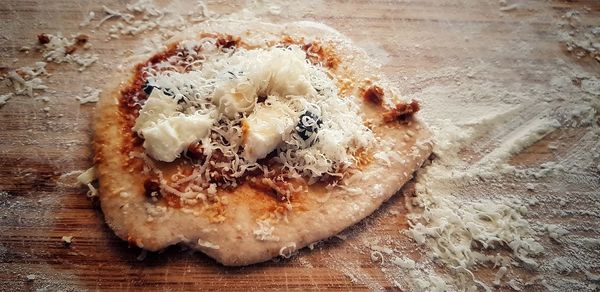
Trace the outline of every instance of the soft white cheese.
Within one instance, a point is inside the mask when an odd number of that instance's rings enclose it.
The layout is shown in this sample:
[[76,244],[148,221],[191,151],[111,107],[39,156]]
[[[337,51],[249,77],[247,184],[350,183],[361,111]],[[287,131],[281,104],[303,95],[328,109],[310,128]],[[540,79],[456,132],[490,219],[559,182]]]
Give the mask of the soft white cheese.
[[213,103],[218,106],[220,111],[228,117],[233,118],[236,113],[247,113],[251,112],[259,96],[276,96],[284,98],[288,96],[315,96],[316,92],[309,79],[310,72],[305,59],[304,52],[300,50],[277,49],[268,51],[258,50],[246,52],[245,55],[232,57],[233,66],[221,72],[219,76],[221,80],[216,86],[212,99]]
[[145,140],[143,145],[147,153],[153,158],[162,161],[170,162],[178,158],[180,153],[188,147],[192,143],[199,140],[207,135],[214,121],[209,115],[197,114],[191,115],[183,115],[165,118],[157,123],[153,123],[140,131]]
[[218,106],[220,112],[229,117],[232,118],[238,113],[246,113],[252,110],[257,100],[257,88],[255,84],[247,80],[240,82],[237,80],[231,80],[220,84],[219,84],[214,93],[212,100],[214,104]]
[[172,97],[165,95],[160,89],[154,89],[148,98],[140,111],[133,130],[139,133],[144,129],[151,126],[164,118],[174,116],[178,113],[179,107],[176,101]]
[[248,161],[252,162],[265,157],[277,147],[283,140],[284,135],[292,130],[296,121],[292,118],[294,112],[285,104],[270,99],[266,101],[271,104],[262,104],[256,107],[253,113],[243,120],[243,126],[245,138],[243,157]]
[[290,96],[312,96],[316,95],[316,91],[311,84],[310,79],[310,67],[308,66],[303,52],[299,50],[273,50],[270,62],[265,62],[263,70],[270,73],[270,77],[265,95]]
[[172,97],[165,94],[159,89],[154,89],[149,96],[140,112],[133,129],[141,136],[145,139],[143,146],[148,154],[153,158],[157,160],[169,162],[174,160],[192,143],[204,137],[208,134],[214,120],[207,114],[202,114],[196,113],[189,115],[185,115],[180,112],[180,107],[176,101]]

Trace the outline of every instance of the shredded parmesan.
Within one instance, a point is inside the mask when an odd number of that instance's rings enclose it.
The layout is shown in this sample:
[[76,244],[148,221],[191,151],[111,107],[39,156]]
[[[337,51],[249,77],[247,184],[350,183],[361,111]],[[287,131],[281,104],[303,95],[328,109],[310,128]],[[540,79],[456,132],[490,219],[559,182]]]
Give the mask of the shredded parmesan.
[[290,258],[296,251],[296,243],[292,242],[291,242],[286,245],[280,248],[279,255],[284,258]]
[[4,95],[0,97],[0,105],[4,104],[8,99],[14,95],[26,95],[33,98],[35,90],[46,90],[47,86],[43,82],[40,76],[47,75],[46,67],[47,63],[45,62],[36,62],[33,67],[25,66],[8,72],[6,78],[1,81],[7,86],[12,87],[13,92]]
[[45,34],[48,38],[48,43],[43,44],[43,59],[48,62],[61,63],[68,63],[80,66],[79,67],[79,71],[83,71],[98,60],[98,56],[95,54],[81,54],[69,52],[69,48],[74,46],[77,42],[76,37],[66,38],[59,33],[55,35],[49,34]]
[[257,223],[257,227],[253,232],[254,236],[259,240],[264,241],[278,241],[279,237],[272,234],[275,228],[271,224],[269,221],[265,220],[260,220],[255,223]]
[[[152,91],[142,108],[133,130],[146,139],[144,144],[147,154],[158,160],[173,161],[193,142],[199,142],[205,159],[199,162],[199,171],[196,180],[197,185],[207,185],[216,171],[225,178],[218,184],[231,185],[248,170],[259,169],[269,171],[256,161],[272,153],[281,170],[293,176],[304,176],[313,182],[323,175],[338,175],[338,170],[355,165],[354,153],[359,149],[368,147],[373,138],[372,132],[366,127],[353,98],[341,95],[332,79],[323,68],[308,61],[305,53],[299,46],[262,48],[248,50],[240,48],[219,48],[214,38],[206,38],[199,41],[186,41],[179,44],[180,53],[162,62],[145,68],[146,82]],[[206,128],[191,130],[192,123],[182,124],[178,127],[167,123],[171,118],[183,119],[196,116],[203,117],[211,124]],[[148,129],[162,127],[153,137]],[[219,155],[219,161],[210,161],[214,155]],[[185,135],[189,140],[179,138]]]
[[208,248],[213,249],[220,249],[220,246],[207,241],[201,240],[203,239],[198,239],[197,243],[198,245],[199,246]]
[[97,179],[96,169],[95,167],[91,167],[85,171],[77,177],[78,182],[82,184],[87,184],[92,182]]
[[98,101],[99,100],[99,96],[102,91],[102,90],[89,87],[85,87],[84,89],[84,93],[82,97],[76,97],[77,100],[79,100],[80,104],[90,103],[94,103]]
[[[535,239],[535,232],[522,217],[524,202],[516,201],[511,205],[497,204],[491,201],[481,202],[461,202],[460,208],[453,198],[426,198],[435,200],[431,202],[421,202],[426,208],[423,214],[416,216],[411,215],[413,224],[408,234],[417,242],[421,244],[426,244],[433,250],[434,254],[450,265],[469,269],[479,264],[490,263],[497,265],[505,265],[511,263],[511,258],[500,255],[487,255],[474,248],[479,245],[483,250],[505,246],[509,247],[513,253],[523,264],[535,269],[538,264],[530,257],[539,255],[545,250]],[[425,225],[417,220],[424,219]]]
[[0,95],[0,106],[2,106],[7,103],[7,101],[15,94],[11,93],[6,93],[8,94]]
[[88,188],[87,196],[90,197],[97,197],[98,195],[98,190],[93,186],[92,182],[97,179],[96,167],[91,167],[85,171],[77,177],[77,181],[82,185],[86,185]]
[[78,25],[81,27],[85,27],[89,25],[92,20],[93,20],[95,16],[95,12],[91,11],[84,17],[84,18],[80,24]]

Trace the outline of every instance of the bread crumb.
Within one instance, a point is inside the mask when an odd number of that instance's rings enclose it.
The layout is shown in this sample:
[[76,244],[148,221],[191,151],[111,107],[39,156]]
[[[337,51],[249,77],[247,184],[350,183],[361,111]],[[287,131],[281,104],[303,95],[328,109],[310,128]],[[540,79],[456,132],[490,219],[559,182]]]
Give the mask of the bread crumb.
[[61,240],[62,240],[65,245],[70,245],[72,243],[73,237],[74,236],[62,236]]
[[517,9],[519,5],[517,4],[510,4],[512,5],[505,6],[500,8],[499,10],[503,12],[507,12],[510,11],[515,10]]

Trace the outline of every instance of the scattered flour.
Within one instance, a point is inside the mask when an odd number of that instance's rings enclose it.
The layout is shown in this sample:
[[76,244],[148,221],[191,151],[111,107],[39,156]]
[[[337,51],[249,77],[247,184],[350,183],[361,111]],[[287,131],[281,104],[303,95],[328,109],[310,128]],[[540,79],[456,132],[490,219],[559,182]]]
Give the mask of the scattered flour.
[[600,26],[597,22],[595,25],[586,25],[581,19],[590,11],[585,11],[569,10],[562,17],[564,21],[560,24],[564,29],[561,35],[562,39],[566,46],[567,50],[573,54],[578,58],[591,57],[600,63]]
[[1,106],[7,103],[7,101],[15,94],[13,93],[6,93],[8,94],[0,95],[0,106]]
[[[139,0],[131,4],[127,5],[125,11],[120,11],[103,6],[103,12],[105,15],[94,27],[99,28],[106,22],[112,19],[120,19],[109,27],[107,41],[125,36],[134,36],[157,30],[162,40],[168,39],[178,31],[182,31],[190,25],[207,20],[214,15],[207,8],[203,1],[197,1],[195,6],[191,9],[187,7],[184,14],[181,13],[182,9],[162,8],[158,7],[153,1],[147,0]],[[180,4],[176,2],[171,5]]]

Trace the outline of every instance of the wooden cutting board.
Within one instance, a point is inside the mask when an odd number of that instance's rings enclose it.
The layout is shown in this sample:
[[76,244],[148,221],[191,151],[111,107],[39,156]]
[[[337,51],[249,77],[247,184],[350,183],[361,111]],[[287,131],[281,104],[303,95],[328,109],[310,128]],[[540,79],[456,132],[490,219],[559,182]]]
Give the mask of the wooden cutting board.
[[[0,290],[95,290],[99,289],[206,290],[394,290],[394,285],[361,247],[370,238],[392,240],[414,251],[409,254],[417,259],[420,251],[413,242],[398,232],[407,228],[405,198],[410,192],[410,185],[370,217],[349,230],[342,238],[333,238],[317,245],[314,250],[304,249],[291,259],[270,262],[241,268],[225,268],[200,253],[192,253],[175,246],[157,254],[148,254],[142,261],[143,253],[117,238],[105,224],[100,208],[85,196],[86,189],[75,185],[71,172],[88,168],[91,164],[91,121],[95,104],[80,105],[75,97],[82,94],[84,87],[102,88],[118,61],[140,45],[144,35],[105,41],[108,24],[100,28],[80,28],[79,24],[90,11],[96,11],[97,19],[102,15],[102,5],[123,10],[126,1],[41,1],[3,0],[0,4],[0,72],[32,64],[40,59],[39,52],[19,53],[19,48],[35,44],[37,34],[62,32],[65,36],[82,32],[91,35],[92,52],[99,54],[99,61],[81,74],[70,64],[49,64],[48,92],[38,95],[50,97],[48,102],[24,96],[13,97],[0,111]],[[600,23],[600,1],[549,1],[527,2],[526,8],[505,9],[496,1],[360,1],[267,3],[251,4],[221,2],[208,4],[209,9],[218,13],[230,13],[244,8],[260,17],[273,21],[312,20],[323,22],[347,35],[383,65],[382,71],[403,87],[403,93],[418,92],[436,79],[407,84],[402,81],[427,71],[461,67],[478,62],[495,62],[499,68],[511,68],[520,60],[513,50],[495,50],[492,44],[499,41],[527,44],[536,54],[540,64],[558,58],[581,65],[598,75],[599,64],[590,58],[575,59],[560,45],[551,29],[565,12],[571,9],[589,11],[582,20],[591,25]],[[541,149],[549,140],[521,152],[511,163],[518,164],[538,163],[549,158]],[[503,76],[497,83],[522,82],[524,87],[539,80],[527,79],[525,70],[522,79],[517,76]],[[72,245],[64,245],[62,236],[73,236]],[[534,63],[526,69],[532,72],[540,69]],[[577,135],[576,130],[565,130],[564,135]],[[525,25],[531,28],[526,31],[518,29]],[[181,12],[187,5],[180,5]]]

